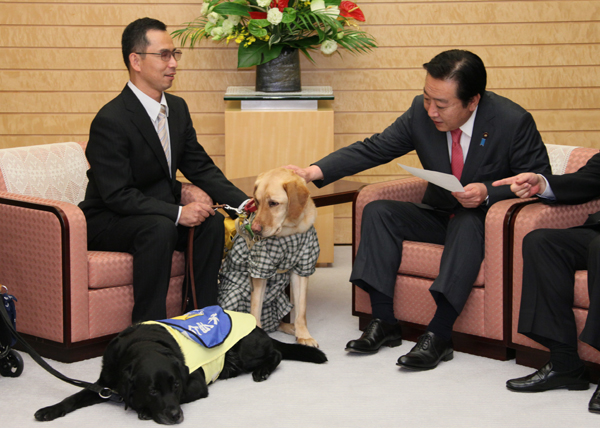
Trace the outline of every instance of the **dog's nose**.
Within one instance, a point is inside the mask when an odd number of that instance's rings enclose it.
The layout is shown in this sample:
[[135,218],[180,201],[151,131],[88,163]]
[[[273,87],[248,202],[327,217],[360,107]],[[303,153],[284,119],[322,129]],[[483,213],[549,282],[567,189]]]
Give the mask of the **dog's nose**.
[[178,424],[182,422],[183,420],[183,413],[181,409],[176,407],[170,407],[166,412],[168,417],[173,424]]
[[261,226],[258,222],[254,221],[252,224],[251,228],[254,233],[258,234],[262,231],[262,227]]

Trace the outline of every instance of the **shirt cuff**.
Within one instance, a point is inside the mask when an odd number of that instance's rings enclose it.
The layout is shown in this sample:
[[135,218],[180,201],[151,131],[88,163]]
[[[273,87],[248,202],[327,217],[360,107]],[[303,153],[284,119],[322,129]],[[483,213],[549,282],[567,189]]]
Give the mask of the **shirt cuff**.
[[179,210],[175,224],[176,224],[177,227],[178,225],[178,223],[182,212],[182,208],[183,207],[179,206]]
[[546,187],[543,193],[536,195],[538,196],[545,199],[552,200],[552,201],[556,200],[556,197],[553,192],[549,183],[546,178],[542,175],[540,173],[540,175],[544,180],[546,183]]

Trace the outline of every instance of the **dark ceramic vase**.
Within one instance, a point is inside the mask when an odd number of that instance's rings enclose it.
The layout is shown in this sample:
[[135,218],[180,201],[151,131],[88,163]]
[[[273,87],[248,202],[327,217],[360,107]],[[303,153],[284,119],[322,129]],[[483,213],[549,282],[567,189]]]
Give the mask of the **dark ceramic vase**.
[[299,53],[298,49],[283,48],[279,56],[272,60],[256,67],[256,79],[255,90],[263,92],[297,92],[301,91],[301,79]]

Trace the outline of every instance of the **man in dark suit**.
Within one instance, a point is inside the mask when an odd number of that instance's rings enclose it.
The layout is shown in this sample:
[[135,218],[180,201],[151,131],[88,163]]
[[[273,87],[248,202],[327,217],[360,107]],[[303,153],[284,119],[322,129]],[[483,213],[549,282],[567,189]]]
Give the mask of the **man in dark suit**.
[[513,197],[508,187],[496,188],[491,186],[492,181],[509,176],[518,171],[550,172],[548,157],[532,116],[514,102],[486,90],[486,69],[480,58],[471,52],[460,50],[452,50],[441,53],[424,65],[426,72],[424,94],[415,98],[410,108],[383,132],[339,150],[304,169],[293,166],[307,181],[316,180],[316,186],[323,186],[344,177],[391,161],[415,149],[424,169],[455,174],[464,186],[464,192],[452,193],[432,184],[428,186],[421,204],[385,200],[375,201],[367,205],[363,213],[360,242],[350,281],[369,292],[374,318],[360,338],[349,342],[346,349],[351,352],[374,353],[383,345],[396,346],[401,343],[401,330],[393,311],[393,297],[397,272],[401,261],[403,239],[445,245],[439,275],[430,288],[437,310],[427,329],[410,352],[398,359],[398,366],[418,370],[435,368],[441,360],[450,360],[454,356],[451,336],[452,328],[470,293],[484,256],[484,221],[489,207],[500,200]]
[[[560,388],[572,390],[584,390],[589,388],[589,379],[586,369],[577,352],[577,330],[573,311],[574,291],[574,276],[576,270],[588,270],[588,291],[590,303],[586,323],[580,339],[600,351],[600,211],[589,216],[584,225],[569,229],[541,229],[530,232],[523,241],[523,285],[518,328],[519,332],[550,349],[550,361],[539,370],[528,376],[507,381],[507,387],[512,391],[537,392]],[[576,173],[555,176],[525,173],[499,181],[493,185],[510,185],[516,195],[524,198],[537,195],[546,200],[569,204],[585,203],[600,196],[600,154],[596,154]],[[600,413],[600,388],[598,386],[589,403],[589,411]]]
[[175,48],[163,22],[144,17],[128,25],[122,36],[123,57],[131,79],[120,94],[101,109],[92,122],[86,153],[90,166],[88,173],[89,182],[84,200],[79,204],[87,219],[88,245],[90,250],[129,252],[133,255],[133,274],[134,306],[132,316],[133,322],[166,318],[166,297],[169,284],[173,251],[185,249],[189,228],[194,227],[193,260],[196,291],[200,307],[217,303],[217,279],[224,243],[223,216],[206,204],[196,202],[180,206],[182,185],[176,178],[177,169],[191,182],[206,191],[213,200],[237,206],[246,200],[246,195],[229,182],[198,142],[187,105],[181,98],[165,93],[172,86],[181,52]]

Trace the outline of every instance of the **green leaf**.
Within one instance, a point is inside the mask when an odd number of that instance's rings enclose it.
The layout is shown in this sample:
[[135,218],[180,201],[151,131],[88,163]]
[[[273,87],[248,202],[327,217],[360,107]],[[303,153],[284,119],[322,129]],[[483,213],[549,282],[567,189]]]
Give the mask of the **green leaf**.
[[294,41],[292,45],[292,43],[289,44],[294,47],[302,49],[305,48],[309,48],[309,47],[317,44],[319,40],[319,36],[313,36],[311,37],[305,38],[300,40]]
[[284,11],[282,19],[282,23],[286,24],[294,22],[296,19],[296,10],[291,8],[285,8]]
[[280,42],[281,38],[282,37],[278,34],[273,34],[270,38],[268,42],[270,46],[274,45]]
[[265,37],[267,34],[267,30],[263,28],[255,22],[257,20],[250,20],[248,26],[249,33],[258,38]]
[[214,7],[213,11],[222,15],[236,15],[249,17],[249,11],[251,10],[249,6],[228,2],[224,2],[226,3],[221,3]]
[[263,28],[268,26],[272,24],[266,19],[253,19],[249,21],[249,25],[255,25],[262,28]]
[[195,21],[186,23],[186,27],[173,31],[171,34],[173,38],[179,38],[181,42],[181,46],[185,46],[189,39],[191,49],[192,47],[204,37],[208,37],[205,30],[205,26],[208,21],[205,17],[198,17]]
[[275,45],[270,48],[267,42],[257,41],[246,47],[244,46],[244,42],[240,43],[238,50],[238,68],[244,68],[262,64],[278,57],[284,45]]
[[341,3],[342,0],[325,0],[325,6],[335,6],[339,7]]
[[300,49],[307,58],[314,64],[315,64],[315,62],[310,55],[307,49],[305,48],[300,48]]

